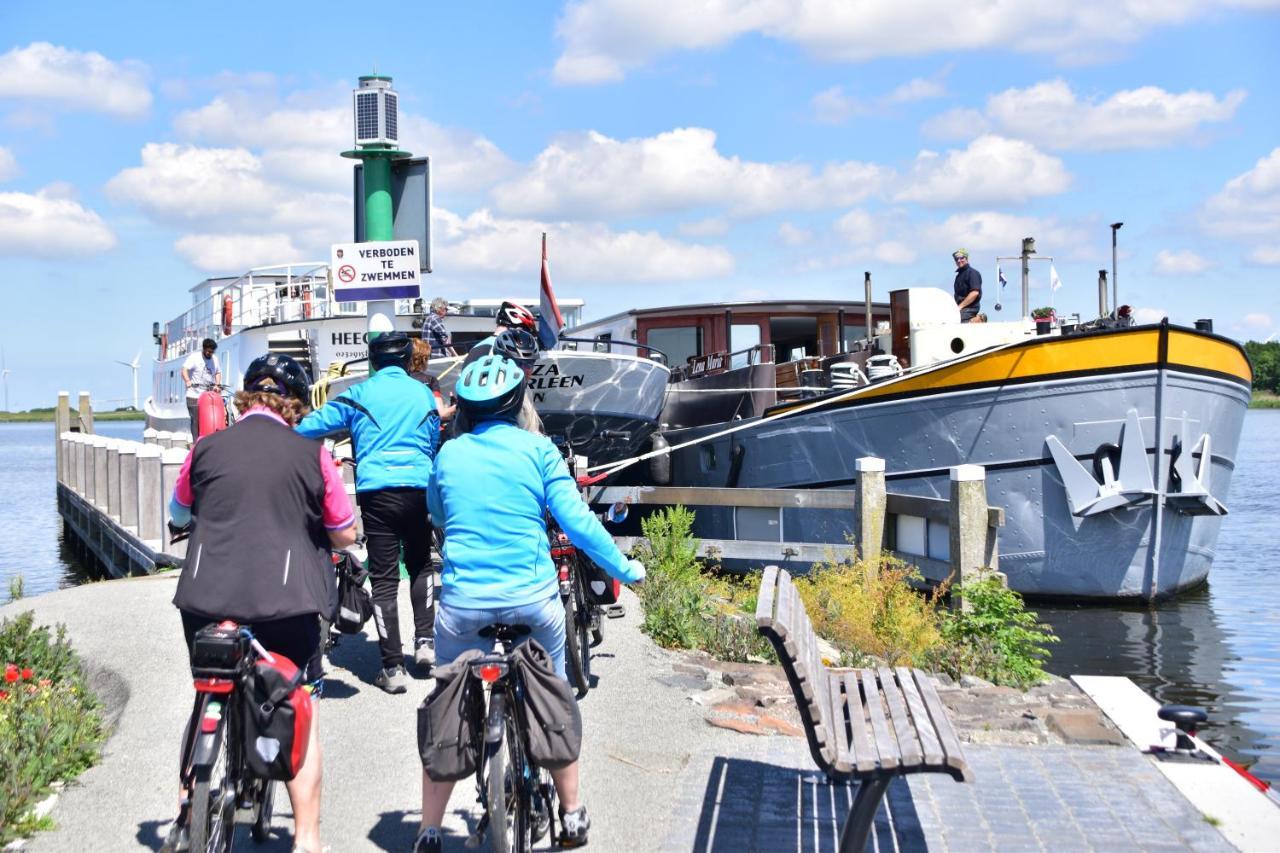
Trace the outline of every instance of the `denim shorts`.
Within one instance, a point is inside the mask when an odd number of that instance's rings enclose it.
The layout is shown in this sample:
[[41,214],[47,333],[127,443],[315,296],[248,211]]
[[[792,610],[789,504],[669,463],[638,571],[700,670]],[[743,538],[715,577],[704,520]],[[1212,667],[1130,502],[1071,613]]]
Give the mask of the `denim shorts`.
[[435,642],[436,664],[442,666],[450,663],[466,650],[473,649],[487,652],[493,649],[493,640],[479,636],[479,630],[495,623],[526,625],[532,629],[531,637],[544,647],[554,662],[558,676],[565,679],[565,611],[558,592],[543,601],[509,608],[478,609],[450,607],[446,598],[440,602],[435,616]]

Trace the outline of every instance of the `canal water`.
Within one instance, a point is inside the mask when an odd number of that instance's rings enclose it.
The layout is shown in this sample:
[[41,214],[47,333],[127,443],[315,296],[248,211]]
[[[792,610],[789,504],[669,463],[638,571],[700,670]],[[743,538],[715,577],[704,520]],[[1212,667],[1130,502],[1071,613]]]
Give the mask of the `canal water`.
[[[1224,521],[1209,586],[1153,608],[1038,607],[1042,619],[1052,625],[1063,641],[1054,647],[1050,670],[1065,675],[1074,673],[1126,675],[1162,702],[1195,704],[1211,711],[1211,721],[1201,732],[1220,750],[1252,768],[1258,776],[1280,784],[1280,547],[1275,520],[1280,497],[1280,411],[1253,410],[1247,414],[1228,505],[1231,513]],[[64,543],[54,500],[53,428],[52,424],[0,424],[0,601],[7,600],[10,579],[21,573],[27,596],[85,582],[84,571]],[[98,432],[115,437],[141,438],[141,422],[99,423]]]

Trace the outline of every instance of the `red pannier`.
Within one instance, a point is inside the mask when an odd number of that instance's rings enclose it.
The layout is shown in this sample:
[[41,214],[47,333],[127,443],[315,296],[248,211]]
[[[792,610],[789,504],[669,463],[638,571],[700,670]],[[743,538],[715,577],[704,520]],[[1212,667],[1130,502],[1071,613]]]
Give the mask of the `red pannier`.
[[294,779],[306,756],[313,710],[311,696],[303,684],[304,673],[286,656],[271,651],[271,659],[259,658],[244,695],[242,711],[245,761],[254,775],[270,780],[287,781]]

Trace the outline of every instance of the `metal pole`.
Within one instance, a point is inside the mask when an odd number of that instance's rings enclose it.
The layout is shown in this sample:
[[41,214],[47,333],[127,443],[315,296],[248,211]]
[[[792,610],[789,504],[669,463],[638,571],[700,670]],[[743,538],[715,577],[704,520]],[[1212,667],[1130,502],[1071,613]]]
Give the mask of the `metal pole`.
[[[724,317],[725,331],[724,329],[725,345],[725,352],[731,355],[733,351],[732,344],[732,318],[733,320],[732,310],[726,308]],[[726,363],[726,367],[731,366]]]
[[1118,298],[1117,250],[1117,232],[1123,226],[1123,222],[1111,223],[1112,249],[1112,309],[1118,312],[1119,305]]
[[871,273],[865,270],[864,275],[864,316],[866,332],[866,340],[869,342],[873,336],[874,324],[872,309],[872,288]]
[[1108,305],[1107,271],[1101,268],[1098,272],[1098,307],[1099,317],[1107,317],[1109,312]]
[[1021,263],[1022,316],[1024,320],[1030,318],[1029,295],[1029,255],[1034,253],[1034,238],[1024,238],[1022,242]]
[[843,308],[837,309],[837,323],[838,331],[837,354],[846,352],[845,343],[845,312]]
[[[363,160],[365,207],[365,241],[389,241],[393,239],[393,211],[391,187],[391,160],[387,157],[365,156]],[[370,340],[383,333],[394,330],[395,300],[372,300],[367,303],[367,329]]]

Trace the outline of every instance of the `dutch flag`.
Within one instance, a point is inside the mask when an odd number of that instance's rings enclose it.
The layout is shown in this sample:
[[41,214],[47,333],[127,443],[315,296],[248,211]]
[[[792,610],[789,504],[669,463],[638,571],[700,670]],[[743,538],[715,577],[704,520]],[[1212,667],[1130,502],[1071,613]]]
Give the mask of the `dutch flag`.
[[545,349],[552,349],[558,342],[560,333],[563,326],[563,320],[552,287],[549,270],[546,232],[542,236],[542,256],[539,310],[539,338],[541,346]]

